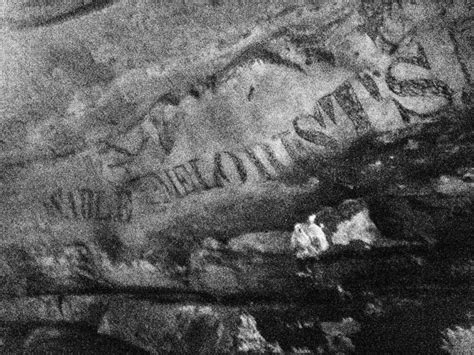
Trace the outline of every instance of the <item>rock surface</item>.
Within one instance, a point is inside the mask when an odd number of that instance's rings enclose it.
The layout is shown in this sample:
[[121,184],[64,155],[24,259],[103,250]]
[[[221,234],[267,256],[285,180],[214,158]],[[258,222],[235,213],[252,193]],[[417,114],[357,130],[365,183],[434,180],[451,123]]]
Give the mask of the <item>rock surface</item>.
[[290,353],[389,353],[396,349],[406,353],[434,353],[442,347],[441,331],[456,324],[469,329],[469,285],[472,274],[472,174],[474,150],[472,143],[472,8],[467,1],[324,1],[298,6],[257,3],[167,4],[144,1],[48,1],[33,5],[30,1],[8,1],[2,7],[2,92],[0,132],[0,352],[70,351],[83,342],[83,351],[173,353],[279,352]]

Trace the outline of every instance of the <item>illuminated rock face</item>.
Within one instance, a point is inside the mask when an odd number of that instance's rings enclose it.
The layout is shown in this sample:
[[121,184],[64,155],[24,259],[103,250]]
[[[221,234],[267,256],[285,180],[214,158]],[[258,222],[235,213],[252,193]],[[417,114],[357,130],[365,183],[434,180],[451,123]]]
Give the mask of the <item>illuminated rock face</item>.
[[[461,286],[470,282],[472,219],[472,161],[471,124],[460,112],[472,110],[472,12],[467,1],[318,1],[316,5],[290,7],[249,2],[244,10],[233,3],[211,8],[156,1],[49,1],[7,0],[2,9],[2,86],[0,129],[0,353],[49,351],[185,353],[284,352],[437,353],[440,342],[424,340],[463,320],[468,305]],[[442,322],[434,310],[447,313]],[[395,329],[385,334],[385,324]]]
[[[460,16],[456,6],[449,8],[421,1],[398,9],[332,0],[320,8],[308,7],[282,13],[248,28],[236,25],[223,34],[222,44],[215,38],[206,42],[202,34],[195,35],[206,43],[197,49],[183,50],[183,43],[161,41],[163,49],[167,44],[171,54],[158,55],[155,47],[150,50],[154,56],[143,64],[135,57],[131,64],[116,62],[134,50],[131,43],[114,37],[114,18],[127,10],[117,5],[95,14],[52,25],[7,33],[7,77],[14,89],[7,93],[6,115],[2,122],[2,195],[1,210],[5,243],[29,243],[69,245],[85,245],[113,261],[126,262],[146,254],[185,259],[208,235],[223,241],[244,233],[292,227],[300,216],[345,197],[339,176],[332,176],[326,168],[367,137],[426,123],[445,110],[467,106],[472,73],[464,30],[439,24]],[[102,19],[112,21],[104,33],[75,32],[78,22],[99,27]],[[131,26],[127,31],[138,38],[147,31]],[[49,256],[39,247],[34,259]],[[29,35],[32,39],[30,47],[22,47]]]

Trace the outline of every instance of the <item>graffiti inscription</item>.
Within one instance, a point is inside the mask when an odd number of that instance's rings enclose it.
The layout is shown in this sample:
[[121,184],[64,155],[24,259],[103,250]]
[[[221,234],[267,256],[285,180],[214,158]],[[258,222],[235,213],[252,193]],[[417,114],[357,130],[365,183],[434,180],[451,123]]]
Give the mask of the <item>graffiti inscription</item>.
[[[165,205],[189,195],[211,190],[250,183],[281,179],[285,175],[291,175],[296,168],[307,169],[305,165],[308,160],[315,160],[335,153],[349,141],[365,134],[373,129],[373,123],[377,118],[371,117],[361,102],[354,84],[358,82],[375,104],[388,100],[392,100],[399,113],[402,122],[409,123],[413,117],[424,119],[435,113],[418,113],[405,107],[401,98],[419,98],[429,96],[436,96],[451,100],[451,91],[445,83],[437,79],[411,78],[399,78],[391,72],[400,63],[419,67],[427,71],[430,66],[422,47],[418,43],[413,54],[399,55],[389,67],[384,77],[376,71],[359,73],[356,78],[344,81],[332,92],[316,100],[312,112],[294,117],[291,122],[292,130],[285,131],[263,142],[233,150],[218,151],[206,156],[199,156],[171,167],[141,174],[132,178],[146,194],[151,196],[150,202],[159,205]],[[103,193],[84,190],[66,193],[59,190],[49,198],[49,209],[67,218],[126,221],[131,219],[131,192],[117,194],[116,198],[108,199],[116,202],[104,203]],[[332,136],[327,129],[330,125],[346,125],[345,121],[352,125],[354,134],[343,142],[341,137]],[[374,77],[384,78],[389,92],[385,91],[384,96]],[[109,145],[109,149],[114,149],[115,145]],[[141,150],[145,144],[139,144]]]
[[115,191],[112,193],[101,190],[96,191],[85,188],[67,191],[59,187],[42,202],[49,216],[58,216],[66,219],[77,220],[95,220],[125,222],[130,222],[132,215],[132,198],[131,191]]

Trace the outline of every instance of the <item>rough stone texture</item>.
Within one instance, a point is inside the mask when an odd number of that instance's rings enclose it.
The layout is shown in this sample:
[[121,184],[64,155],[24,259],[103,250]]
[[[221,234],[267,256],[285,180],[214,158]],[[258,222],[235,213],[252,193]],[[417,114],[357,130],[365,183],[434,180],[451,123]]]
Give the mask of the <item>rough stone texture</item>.
[[290,250],[290,232],[278,231],[271,231],[269,232],[251,233],[233,238],[227,243],[227,247],[231,250],[237,252],[258,252],[268,254],[287,254]]
[[232,309],[195,305],[187,305],[179,306],[155,304],[150,302],[137,302],[125,299],[114,303],[110,306],[101,323],[98,332],[102,334],[112,335],[138,345],[143,348],[153,353],[195,353],[199,354],[213,352],[222,353],[229,352],[234,345],[233,333],[237,331],[237,320],[239,316]]
[[[9,0],[2,5],[2,94],[0,126],[0,324],[0,353],[60,349],[70,352],[82,342],[88,350],[121,352],[186,353],[264,352],[357,353],[434,353],[442,347],[440,331],[458,324],[469,329],[469,287],[472,276],[472,156],[472,8],[468,1],[322,1],[300,7],[284,4],[212,2],[212,7],[143,1],[47,1],[39,3]],[[315,252],[299,259],[290,245],[295,223],[301,227]],[[315,224],[321,225],[330,247],[316,249]]]
[[445,330],[445,338],[443,341],[443,350],[447,351],[450,354],[456,354],[469,353],[474,347],[474,325],[469,329],[465,329],[461,327],[457,326],[455,330],[449,329]]
[[[366,5],[344,1],[330,1],[315,7],[308,6],[276,16],[280,9],[271,7],[260,15],[239,24],[237,16],[216,39],[216,27],[204,30],[211,14],[197,19],[206,9],[198,7],[196,13],[183,15],[166,31],[145,14],[155,10],[162,17],[176,9],[136,8],[120,2],[101,11],[50,26],[36,27],[27,31],[3,31],[6,38],[5,73],[8,86],[5,98],[4,137],[2,162],[9,174],[4,187],[6,231],[9,239],[50,237],[63,243],[76,242],[78,233],[89,243],[98,243],[105,252],[126,258],[124,250],[142,251],[142,245],[172,231],[179,235],[192,234],[200,238],[212,233],[222,238],[246,232],[292,226],[297,210],[310,209],[334,199],[338,192],[333,190],[322,160],[332,158],[369,132],[384,132],[406,127],[442,108],[466,106],[459,96],[468,86],[457,61],[449,35],[440,30],[435,38],[446,42],[446,46],[432,46],[423,26],[437,26],[443,5],[420,2],[416,13],[424,13],[423,18],[411,17],[412,7],[393,10],[393,16],[381,25],[389,41],[396,41],[407,33],[414,33],[412,41],[405,40],[398,50],[387,53],[365,32],[372,20],[365,17]],[[196,40],[168,35],[169,30],[189,32],[189,27],[179,23],[183,16],[192,16]],[[224,26],[215,17],[233,17],[218,9],[212,16],[216,26]],[[445,12],[446,19],[458,17],[457,4]],[[77,30],[77,21],[98,31]],[[452,78],[443,74],[446,62],[451,64]],[[113,20],[122,16],[131,20],[126,26]],[[102,234],[113,235],[113,243],[103,243]],[[318,178],[313,183],[303,184],[312,174]],[[329,38],[319,35],[330,32]]]
[[363,200],[346,200],[335,209],[331,208],[324,208],[316,213],[315,218],[315,223],[322,225],[326,235],[332,245],[346,245],[356,241],[360,241],[368,245],[374,244],[377,239],[381,239],[381,235],[369,215],[369,209]]

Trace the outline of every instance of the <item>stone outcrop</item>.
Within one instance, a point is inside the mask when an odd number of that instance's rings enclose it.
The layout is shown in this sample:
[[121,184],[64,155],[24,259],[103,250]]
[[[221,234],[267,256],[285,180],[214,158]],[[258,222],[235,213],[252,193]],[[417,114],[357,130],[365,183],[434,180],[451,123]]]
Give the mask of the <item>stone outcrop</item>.
[[[465,321],[473,258],[468,253],[472,244],[472,49],[469,43],[473,12],[466,1],[330,1],[300,6],[248,4],[248,8],[215,2],[213,6],[175,5],[122,1],[43,2],[34,9],[26,2],[6,1],[1,32],[5,44],[0,129],[0,223],[0,353],[73,348],[82,342],[86,349],[126,349],[130,352],[171,353],[310,353],[391,352],[389,338],[407,352],[430,352],[441,347],[440,331]],[[420,351],[411,345],[428,333],[438,336]],[[412,327],[397,327],[408,313],[420,321]],[[382,339],[377,349],[371,338]]]

